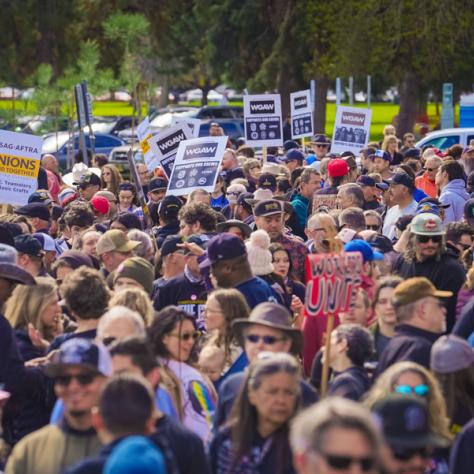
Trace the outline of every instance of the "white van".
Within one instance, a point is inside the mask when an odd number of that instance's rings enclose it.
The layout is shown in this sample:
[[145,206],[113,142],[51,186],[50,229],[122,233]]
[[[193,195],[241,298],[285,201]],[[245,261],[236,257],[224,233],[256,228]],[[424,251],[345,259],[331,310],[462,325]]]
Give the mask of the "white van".
[[474,140],[474,128],[451,128],[449,129],[444,129],[432,132],[428,134],[415,145],[416,147],[421,148],[430,145],[442,150],[447,149],[453,145],[458,144],[464,148],[469,146],[471,140]]

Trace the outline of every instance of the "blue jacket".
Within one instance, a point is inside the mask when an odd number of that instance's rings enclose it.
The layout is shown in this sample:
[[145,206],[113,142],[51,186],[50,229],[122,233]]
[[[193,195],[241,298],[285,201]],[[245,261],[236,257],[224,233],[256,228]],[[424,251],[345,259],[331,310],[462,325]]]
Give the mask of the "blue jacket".
[[308,216],[308,206],[310,202],[307,198],[297,193],[292,199],[291,204],[295,211],[302,227],[305,229]]
[[466,190],[466,186],[464,180],[460,179],[454,179],[445,186],[441,192],[439,199],[442,204],[448,204],[451,206],[445,209],[445,213],[444,224],[459,221],[463,218],[465,202],[469,199],[469,195]]

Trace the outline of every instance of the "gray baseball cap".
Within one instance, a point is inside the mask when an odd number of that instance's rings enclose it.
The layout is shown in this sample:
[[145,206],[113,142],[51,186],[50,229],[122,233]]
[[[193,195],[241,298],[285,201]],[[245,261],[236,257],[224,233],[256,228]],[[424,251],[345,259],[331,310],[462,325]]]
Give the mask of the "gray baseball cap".
[[446,374],[456,372],[467,368],[474,364],[474,350],[465,339],[450,334],[441,336],[433,345],[431,350],[430,365],[432,371],[442,374]]

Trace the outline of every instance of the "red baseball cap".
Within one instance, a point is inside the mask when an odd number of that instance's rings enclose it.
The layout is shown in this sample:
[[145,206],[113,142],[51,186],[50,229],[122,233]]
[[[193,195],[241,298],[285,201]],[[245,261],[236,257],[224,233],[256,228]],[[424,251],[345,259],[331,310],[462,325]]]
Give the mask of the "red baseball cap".
[[90,203],[95,211],[100,214],[105,215],[109,212],[110,206],[109,202],[105,197],[99,196],[95,196],[91,199]]
[[329,161],[328,166],[328,175],[331,177],[342,177],[349,173],[349,167],[347,163],[344,159],[340,159],[336,158]]

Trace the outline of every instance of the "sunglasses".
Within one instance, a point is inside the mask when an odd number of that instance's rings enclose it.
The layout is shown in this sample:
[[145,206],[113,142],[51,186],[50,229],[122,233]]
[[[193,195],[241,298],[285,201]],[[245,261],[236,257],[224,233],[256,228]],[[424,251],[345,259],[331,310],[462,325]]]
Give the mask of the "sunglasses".
[[252,343],[257,343],[261,340],[265,343],[263,344],[272,345],[285,339],[283,338],[278,338],[274,336],[266,336],[268,335],[261,336],[253,334],[249,334],[247,335],[246,336],[246,340]]
[[106,337],[102,339],[102,343],[107,347],[114,343],[116,341],[116,337],[109,336],[111,337]]
[[421,384],[413,387],[409,385],[397,385],[394,390],[397,393],[406,395],[415,394],[422,397],[427,395],[430,391],[429,386],[425,384]]
[[197,330],[196,332],[190,333],[184,333],[180,334],[172,333],[170,335],[179,339],[185,342],[190,340],[191,339],[195,342],[198,338],[200,334]]
[[329,145],[321,144],[316,144],[314,145],[318,148],[327,148],[328,146]]
[[380,227],[379,225],[368,225],[366,226],[367,230],[372,230],[377,231],[381,228]]
[[357,458],[349,456],[343,456],[326,454],[322,454],[326,461],[328,465],[334,469],[339,470],[343,470],[347,469],[354,464],[358,464],[363,472],[367,472],[373,469],[375,465],[375,460],[371,457],[367,457]]
[[437,171],[438,168],[431,168],[426,167],[423,169],[430,172]]
[[428,448],[424,447],[413,448],[401,447],[391,447],[393,454],[395,458],[401,461],[406,461],[412,458],[417,455],[419,455],[425,459],[429,458],[432,454],[432,450]]
[[59,385],[64,387],[69,386],[72,380],[74,379],[82,386],[86,386],[92,383],[96,376],[96,374],[91,373],[87,374],[73,375],[69,375],[57,376],[54,381]]
[[428,243],[430,240],[434,243],[440,243],[442,240],[442,236],[440,235],[431,236],[423,235],[418,235],[417,238],[418,242],[423,243]]

